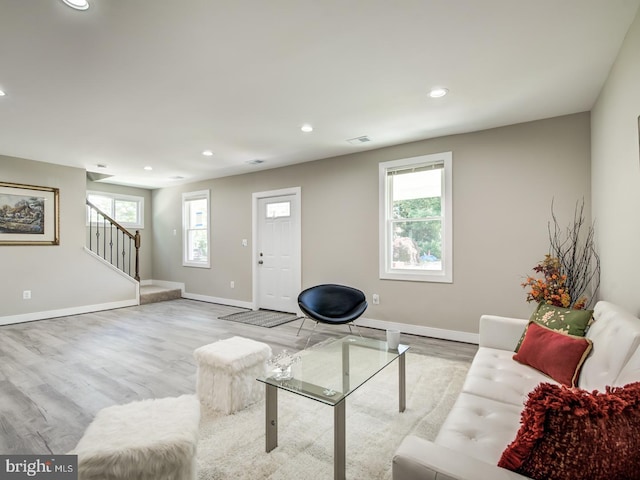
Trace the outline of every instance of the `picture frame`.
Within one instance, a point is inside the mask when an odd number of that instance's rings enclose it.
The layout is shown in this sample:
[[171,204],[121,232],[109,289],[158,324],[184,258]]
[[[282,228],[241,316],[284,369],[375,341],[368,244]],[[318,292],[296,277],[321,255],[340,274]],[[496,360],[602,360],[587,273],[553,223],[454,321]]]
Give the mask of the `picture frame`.
[[48,187],[0,182],[0,246],[13,245],[59,245],[59,189]]

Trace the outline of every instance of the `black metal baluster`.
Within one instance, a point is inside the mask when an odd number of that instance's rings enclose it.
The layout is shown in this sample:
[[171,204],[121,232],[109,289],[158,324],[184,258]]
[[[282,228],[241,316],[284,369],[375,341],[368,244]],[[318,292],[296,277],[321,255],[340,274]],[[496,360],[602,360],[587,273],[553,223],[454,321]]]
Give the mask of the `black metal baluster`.
[[96,252],[94,252],[98,255],[100,255],[99,251],[100,239],[100,232],[98,220],[98,216],[96,213]]
[[89,250],[92,251],[92,224],[93,208],[89,206],[88,208],[89,216],[88,214],[89,220]]
[[123,236],[123,241],[124,239],[124,234],[121,232],[117,232],[116,235],[116,267],[119,268],[119,234],[122,234]]
[[124,272],[125,264],[125,257],[126,253],[125,246],[125,236],[123,231],[123,233],[122,258],[122,269]]

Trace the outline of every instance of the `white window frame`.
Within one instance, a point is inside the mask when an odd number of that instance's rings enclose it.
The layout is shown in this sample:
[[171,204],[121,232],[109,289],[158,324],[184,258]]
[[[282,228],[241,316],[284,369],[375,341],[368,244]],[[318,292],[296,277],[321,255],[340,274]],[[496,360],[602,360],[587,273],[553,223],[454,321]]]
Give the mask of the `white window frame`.
[[[182,265],[187,267],[206,268],[210,268],[211,252],[211,248],[210,221],[211,217],[210,204],[210,190],[205,190],[182,193],[182,216],[183,260]],[[206,225],[207,247],[207,261],[198,261],[188,260],[188,233],[189,222],[187,206],[189,201],[200,200],[205,198],[207,202],[207,221]]]
[[[441,152],[443,153],[432,154],[379,163],[379,275],[380,279],[430,282],[453,283],[453,216],[452,193],[452,152]],[[443,163],[444,174],[442,184],[442,269],[437,271],[393,268],[392,260],[393,250],[392,246],[391,215],[392,210],[389,192],[388,172],[399,169],[432,164]]]
[[[89,196],[92,195],[100,196],[111,199],[112,205],[112,210],[105,213],[123,227],[128,228],[144,229],[144,197],[109,192],[97,191],[87,191],[87,200],[89,200]],[[115,202],[119,200],[137,203],[137,222],[126,222],[118,219],[115,214]],[[87,208],[87,226],[90,222],[89,211]]]

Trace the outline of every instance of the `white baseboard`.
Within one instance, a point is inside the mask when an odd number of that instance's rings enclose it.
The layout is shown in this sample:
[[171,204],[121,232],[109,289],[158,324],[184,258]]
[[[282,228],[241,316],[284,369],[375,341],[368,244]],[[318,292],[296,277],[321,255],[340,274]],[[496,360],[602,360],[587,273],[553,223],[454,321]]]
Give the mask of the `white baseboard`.
[[[360,326],[375,328],[380,330],[393,329],[399,330],[403,333],[454,341],[475,344],[479,344],[479,334],[437,328],[385,321],[361,317],[355,323]],[[36,312],[0,317],[0,325],[6,325],[53,318],[114,309],[139,305],[136,299],[101,304],[81,306],[55,310]],[[249,309],[253,308],[253,303],[243,301],[184,292],[184,284],[173,282],[146,280],[141,282],[141,285],[155,285],[167,288],[181,288],[183,298]]]
[[151,280],[141,280],[140,285],[143,286],[150,286],[148,285],[158,286],[163,288],[176,289],[180,289],[182,293],[182,298],[201,301],[209,303],[213,303],[249,309],[253,309],[254,306],[252,302],[248,302],[199,294],[191,293],[185,291],[185,285],[184,283],[161,280],[149,279]]
[[[369,327],[383,330],[390,329],[395,329],[399,330],[403,333],[473,344],[479,344],[479,334],[437,328],[425,326],[414,325],[395,322],[391,322],[361,317],[354,322],[360,326]],[[249,309],[254,309],[255,305],[251,302],[240,301],[231,299],[215,297],[185,292],[183,291],[182,296],[183,298]],[[303,313],[297,312],[301,315]]]
[[215,297],[204,295],[189,293],[183,291],[182,296],[183,298],[201,301],[205,302],[225,305],[249,309],[253,309],[254,306],[252,302],[248,302],[230,299]]
[[[383,330],[390,329],[395,329],[399,330],[403,333],[473,344],[479,344],[479,334],[437,328],[425,326],[413,325],[395,322],[391,322],[361,317],[354,322],[360,326],[369,327]],[[229,299],[189,293],[183,291],[183,298],[249,309],[254,309],[255,305],[251,302],[247,302]],[[300,311],[299,315],[303,315]]]
[[473,344],[479,344],[479,334],[443,329],[425,326],[414,325],[402,323],[385,321],[361,317],[354,322],[356,325],[384,330],[391,329],[395,329],[404,333],[434,338],[461,342]]
[[6,316],[0,318],[0,325],[6,325],[53,318],[82,314],[138,305],[138,299],[133,299],[101,304],[80,306],[61,309]]

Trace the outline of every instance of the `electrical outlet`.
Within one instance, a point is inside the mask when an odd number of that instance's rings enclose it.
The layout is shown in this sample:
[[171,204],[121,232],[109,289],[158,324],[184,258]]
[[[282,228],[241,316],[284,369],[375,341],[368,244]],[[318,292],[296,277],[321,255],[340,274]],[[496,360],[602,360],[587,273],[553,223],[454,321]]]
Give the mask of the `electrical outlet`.
[[23,293],[23,300],[30,300],[31,298],[31,290],[24,290]]
[[247,247],[248,245],[248,240],[246,239],[242,239],[241,244],[243,247]]
[[235,283],[234,281],[230,281],[230,288],[233,288],[231,289],[235,288]]
[[372,299],[372,301],[374,305],[378,305],[380,303],[380,299],[378,294],[373,294]]

